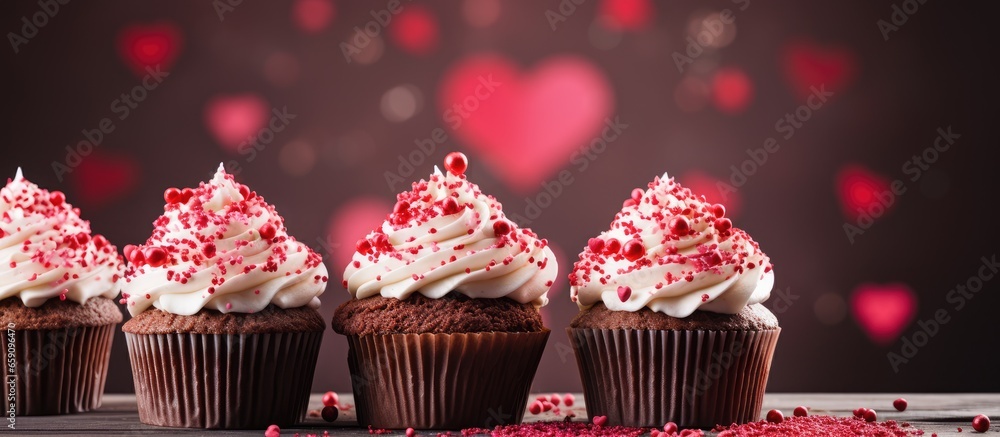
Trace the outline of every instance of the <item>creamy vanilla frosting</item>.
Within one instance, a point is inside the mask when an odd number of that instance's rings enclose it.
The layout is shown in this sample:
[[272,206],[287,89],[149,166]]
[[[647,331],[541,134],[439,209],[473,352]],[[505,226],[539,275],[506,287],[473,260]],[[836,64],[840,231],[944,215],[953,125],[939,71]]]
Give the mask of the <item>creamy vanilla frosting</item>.
[[747,305],[763,302],[769,297],[774,281],[772,266],[757,244],[743,231],[733,227],[722,205],[708,203],[703,196],[697,196],[665,174],[651,182],[647,191],[636,189],[612,222],[610,230],[590,240],[570,276],[572,298],[583,310],[601,302],[611,310],[636,311],[645,307],[675,317],[686,317],[698,310],[734,315]]
[[281,308],[310,307],[318,309],[329,275],[319,255],[287,234],[282,218],[264,198],[235,181],[221,166],[213,179],[194,189],[168,189],[165,193],[165,213],[155,221],[153,234],[143,246],[126,246],[124,254],[130,263],[120,285],[124,302],[132,316],[152,307],[177,315],[192,315],[203,309],[243,313],[259,312],[271,304]]
[[28,307],[36,307],[53,298],[66,299],[83,304],[93,297],[113,298],[117,294],[114,285],[123,269],[122,261],[115,248],[101,235],[91,236],[90,222],[80,219],[78,210],[67,203],[63,194],[57,191],[49,192],[26,180],[19,169],[16,176],[0,192],[0,300],[16,296]]
[[360,299],[375,296],[404,299],[417,292],[429,298],[440,298],[453,291],[475,298],[495,298],[506,297],[521,303],[531,303],[538,307],[548,304],[546,294],[557,274],[557,262],[545,239],[540,239],[529,229],[520,229],[505,217],[497,200],[480,192],[479,188],[465,179],[463,163],[459,171],[442,174],[436,167],[428,182],[423,180],[413,184],[413,190],[399,194],[394,210],[382,225],[357,243],[357,251],[344,274],[344,285],[354,297]]

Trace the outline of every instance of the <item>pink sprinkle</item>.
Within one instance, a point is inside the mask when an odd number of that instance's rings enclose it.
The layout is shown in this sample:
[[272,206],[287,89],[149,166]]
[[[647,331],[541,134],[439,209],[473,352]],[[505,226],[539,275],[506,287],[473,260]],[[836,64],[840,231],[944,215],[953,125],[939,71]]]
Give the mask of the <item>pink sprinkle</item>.
[[226,307],[227,310],[231,310],[232,308],[232,304],[227,302]]
[[573,405],[575,401],[575,396],[572,394],[566,394],[563,399],[563,403],[568,407]]

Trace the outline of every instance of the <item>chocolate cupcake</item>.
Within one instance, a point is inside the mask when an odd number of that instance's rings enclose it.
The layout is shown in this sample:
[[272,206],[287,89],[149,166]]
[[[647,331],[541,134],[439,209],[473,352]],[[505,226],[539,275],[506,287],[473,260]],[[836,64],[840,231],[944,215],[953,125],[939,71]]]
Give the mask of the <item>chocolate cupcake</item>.
[[557,274],[557,263],[546,241],[506,220],[499,203],[465,178],[466,158],[458,152],[446,157],[447,175],[437,170],[427,181],[414,182],[412,191],[399,194],[394,210],[383,224],[357,242],[357,251],[344,274],[344,285],[354,298],[336,309],[332,329],[348,337],[350,349],[348,358],[360,425],[382,428],[455,429],[492,426],[521,422],[532,380],[550,331],[544,327],[538,309],[547,303],[546,294]]
[[709,203],[665,175],[649,184],[649,190],[636,189],[612,222],[610,230],[589,241],[569,277],[572,289],[571,297],[582,309],[567,331],[573,344],[582,377],[588,416],[608,416],[608,423],[639,427],[660,426],[672,421],[683,427],[710,428],[717,424],[743,423],[758,419],[772,356],[780,330],[776,318],[760,304],[769,297],[774,280],[771,262],[745,232],[732,226],[722,205]]
[[152,425],[178,427],[235,429],[293,425],[304,418],[321,340],[325,325],[317,310],[328,278],[320,256],[287,234],[282,218],[261,196],[238,183],[220,167],[212,180],[194,189],[167,189],[165,213],[154,222],[154,232],[144,245],[124,248],[129,264],[121,283],[123,301],[133,317],[124,325],[133,373],[140,421]]
[[97,408],[101,405],[115,325],[122,321],[122,314],[113,301],[117,293],[114,285],[124,267],[116,248],[100,235],[91,235],[90,223],[79,218],[79,210],[68,204],[62,192],[49,192],[26,180],[19,169],[16,176],[0,191],[0,321],[6,329],[4,337],[4,390],[8,403],[13,405],[15,415],[47,415],[77,413]]

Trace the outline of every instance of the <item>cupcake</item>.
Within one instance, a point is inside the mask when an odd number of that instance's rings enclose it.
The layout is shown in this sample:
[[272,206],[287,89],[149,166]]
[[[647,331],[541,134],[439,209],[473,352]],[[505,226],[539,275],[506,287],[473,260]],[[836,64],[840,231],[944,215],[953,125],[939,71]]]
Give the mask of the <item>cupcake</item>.
[[155,221],[152,236],[141,246],[125,246],[128,266],[120,283],[123,301],[132,317],[124,326],[132,367],[140,421],[150,425],[199,428],[264,428],[272,424],[287,426],[303,420],[325,323],[317,311],[328,277],[320,256],[287,234],[281,217],[261,196],[238,183],[221,166],[211,181],[193,189],[166,189],[164,214]]
[[709,427],[756,420],[760,411],[772,356],[780,330],[776,318],[763,305],[775,281],[770,260],[747,233],[733,226],[722,205],[712,204],[664,175],[648,185],[648,190],[635,189],[607,231],[589,241],[570,275],[571,299],[582,308],[567,331],[573,344],[582,379],[588,416],[608,416],[608,423],[644,427],[674,422],[683,427]]
[[77,413],[94,409],[101,405],[115,325],[122,321],[122,314],[114,302],[116,282],[124,267],[116,248],[100,235],[91,235],[90,223],[81,219],[78,210],[67,203],[64,194],[57,191],[49,192],[26,180],[19,169],[16,175],[0,192],[0,320],[6,329],[4,340],[5,359],[3,364],[5,411],[15,415],[47,415]]
[[539,308],[547,303],[546,294],[557,274],[557,263],[545,240],[507,220],[497,200],[484,194],[463,175],[468,163],[464,155],[452,152],[445,160],[447,175],[436,169],[429,179],[414,183],[411,191],[398,194],[396,206],[383,224],[357,242],[352,262],[346,267],[343,284],[354,298],[337,307],[332,328],[349,339],[348,359],[360,425],[380,428],[453,429],[494,426],[522,421],[528,392],[550,331],[543,326]]

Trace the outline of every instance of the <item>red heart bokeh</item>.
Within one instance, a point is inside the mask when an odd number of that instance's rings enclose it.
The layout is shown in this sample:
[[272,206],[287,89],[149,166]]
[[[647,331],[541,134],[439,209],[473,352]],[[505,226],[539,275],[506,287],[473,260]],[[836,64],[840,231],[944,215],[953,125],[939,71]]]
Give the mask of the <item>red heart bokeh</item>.
[[430,10],[418,4],[413,4],[405,7],[391,23],[388,30],[390,39],[398,48],[410,54],[420,56],[431,53],[437,48],[439,41],[439,26],[436,18]]
[[119,52],[125,62],[137,76],[141,77],[147,75],[147,68],[159,68],[163,70],[169,70],[180,53],[183,40],[181,32],[173,23],[164,21],[145,25],[137,24],[128,26],[121,30],[118,37],[118,44]]
[[336,10],[331,0],[296,0],[292,7],[292,22],[302,31],[308,33],[318,33],[326,29],[332,21],[336,13]]
[[713,103],[718,110],[725,113],[734,114],[743,112],[749,105],[752,100],[754,93],[753,83],[743,70],[735,67],[722,68],[714,74],[712,81]]
[[[865,167],[855,164],[850,164],[843,167],[838,173],[836,179],[836,188],[843,212],[848,219],[856,222],[863,213],[871,215],[874,220],[890,211],[896,201],[888,202],[889,196],[894,196],[890,191],[890,182],[887,178]],[[878,211],[882,211],[878,214],[871,214]]]
[[74,187],[81,206],[92,208],[100,208],[120,200],[135,191],[139,182],[139,164],[129,155],[101,150],[96,150],[91,155],[84,157],[80,163],[70,174],[70,179]]
[[522,193],[538,189],[541,182],[569,163],[571,154],[589,144],[602,130],[613,109],[613,91],[604,74],[588,61],[574,56],[556,56],[543,60],[530,73],[523,73],[510,61],[498,55],[478,55],[460,61],[445,72],[439,91],[439,103],[444,114],[444,120],[459,139],[480,154],[494,173],[512,189]]
[[700,170],[691,170],[676,179],[683,186],[691,190],[697,195],[704,195],[707,201],[711,203],[718,203],[724,205],[726,209],[726,216],[730,218],[734,218],[738,217],[741,210],[742,200],[739,191],[732,191],[720,188],[720,182],[724,183],[728,186],[731,186],[728,181],[718,179]]
[[655,12],[653,4],[650,0],[602,0],[599,5],[599,17],[603,19],[600,22],[613,28],[628,30],[636,30],[645,28],[649,26],[655,16]]
[[903,331],[912,321],[915,315],[917,306],[917,298],[913,291],[906,285],[902,283],[893,283],[884,285],[872,284],[861,284],[854,291],[851,297],[851,307],[853,315],[858,323],[873,342],[880,345],[887,345],[896,340]]
[[329,221],[327,233],[327,239],[328,247],[324,250],[331,252],[323,254],[333,270],[342,273],[344,268],[350,263],[355,252],[357,241],[365,237],[372,231],[380,226],[394,206],[381,198],[368,196],[350,199],[334,212]]
[[805,98],[813,93],[812,87],[824,87],[826,91],[837,93],[844,91],[854,80],[858,70],[856,58],[853,52],[847,48],[833,45],[829,46],[822,46],[809,41],[796,41],[786,45],[783,51],[782,58],[783,68],[796,95],[801,98]]
[[241,144],[255,136],[258,132],[268,122],[269,108],[268,103],[257,94],[250,93],[234,95],[221,95],[213,97],[206,103],[204,111],[204,120],[209,131],[218,142],[226,149],[233,152],[238,152]]

